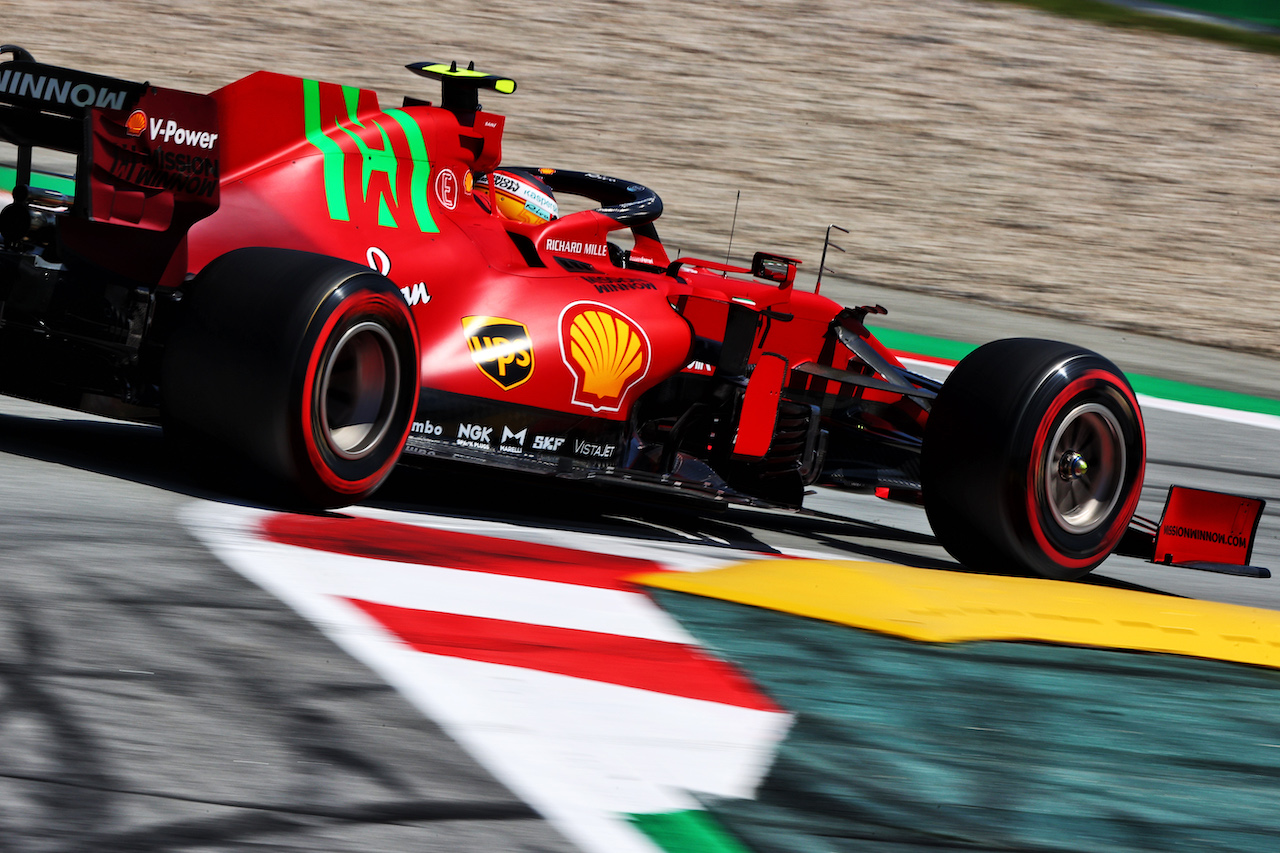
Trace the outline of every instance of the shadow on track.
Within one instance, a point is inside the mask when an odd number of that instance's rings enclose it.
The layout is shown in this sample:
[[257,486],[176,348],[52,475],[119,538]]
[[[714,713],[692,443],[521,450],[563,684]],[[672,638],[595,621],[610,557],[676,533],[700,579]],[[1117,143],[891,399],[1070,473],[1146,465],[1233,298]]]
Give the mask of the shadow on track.
[[778,554],[781,550],[760,538],[763,533],[783,533],[806,538],[811,546],[820,546],[857,558],[890,561],[918,567],[965,571],[953,561],[925,557],[893,546],[897,544],[921,546],[937,545],[934,537],[824,512],[799,512],[728,505],[690,494],[660,494],[599,481],[569,481],[494,470],[458,463],[434,462],[399,468],[368,504],[412,514],[443,514],[590,533],[604,533],[654,541],[692,543],[729,550]]
[[[777,549],[761,540],[757,531],[785,532],[805,536],[819,544],[864,558],[890,560],[923,567],[959,569],[955,563],[921,558],[892,547],[893,543],[932,544],[932,537],[822,513],[797,513],[726,508],[707,499],[684,495],[655,496],[617,486],[556,480],[456,463],[431,461],[399,468],[367,505],[419,515],[445,515],[662,541],[691,542],[733,549],[777,554]],[[0,414],[0,451],[135,482],[193,498],[290,511],[288,504],[274,500],[251,470],[218,454],[206,459],[178,458],[157,426],[101,420],[60,412],[54,417]],[[867,547],[846,541],[850,536],[876,543]]]
[[99,420],[60,412],[58,417],[45,418],[0,413],[0,452],[7,453],[122,479],[199,499],[267,507],[274,504],[254,496],[255,484],[241,466],[220,466],[176,458],[166,442],[159,427],[145,424]]
[[[691,543],[759,553],[780,553],[761,536],[770,533],[803,537],[809,545],[851,558],[899,563],[912,567],[989,575],[961,565],[945,555],[933,556],[912,552],[938,544],[932,536],[820,511],[794,512],[727,506],[694,495],[657,495],[613,484],[560,480],[451,462],[415,460],[415,466],[400,466],[367,505],[417,515],[441,515],[666,542]],[[101,420],[59,412],[59,417],[0,414],[0,451],[131,481],[197,499],[285,511],[297,510],[274,497],[250,468],[217,452],[202,460],[176,456],[157,426]],[[1091,574],[1083,583],[1154,592],[1159,591]]]
[[58,414],[45,416],[0,414],[0,467],[4,467],[3,564],[0,568],[0,851],[11,852],[104,850],[143,853],[211,848],[369,851],[504,849],[565,853],[575,849],[450,738],[367,667],[344,654],[303,618],[221,562],[169,510],[193,497],[240,503],[240,495],[215,489],[167,457],[158,428]]

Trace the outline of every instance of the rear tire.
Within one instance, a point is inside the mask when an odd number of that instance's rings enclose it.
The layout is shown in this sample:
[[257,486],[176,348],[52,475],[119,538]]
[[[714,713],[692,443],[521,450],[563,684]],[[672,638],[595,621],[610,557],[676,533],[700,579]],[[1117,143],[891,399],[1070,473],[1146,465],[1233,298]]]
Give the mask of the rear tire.
[[290,250],[247,247],[217,258],[184,288],[180,318],[165,348],[162,383],[166,424],[178,435],[207,437],[248,462],[292,498],[314,507],[336,507],[355,503],[371,494],[388,477],[404,446],[418,401],[418,346],[414,325],[400,291],[387,279],[357,264],[326,256]]
[[1067,344],[1031,339],[1009,339],[984,345],[964,359],[946,381],[929,414],[921,460],[922,487],[927,515],[939,542],[958,560],[973,569],[1073,580],[1088,573],[1112,552],[1124,534],[1139,499],[1145,465],[1145,434],[1135,394],[1118,368],[1098,354]]

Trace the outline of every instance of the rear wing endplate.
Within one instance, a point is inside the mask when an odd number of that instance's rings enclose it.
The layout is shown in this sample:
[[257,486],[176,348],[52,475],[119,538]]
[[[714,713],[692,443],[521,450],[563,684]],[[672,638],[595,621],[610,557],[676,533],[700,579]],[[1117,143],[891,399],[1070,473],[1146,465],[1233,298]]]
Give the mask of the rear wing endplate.
[[[220,145],[216,103],[212,97],[38,63],[23,47],[0,45],[0,60],[7,54],[14,58],[0,62],[0,139],[18,146],[14,191],[15,203],[26,204],[33,179],[32,149],[43,148],[75,155],[74,191],[68,216],[59,221],[61,243],[79,253],[145,282],[158,282],[190,226],[218,209],[220,194]],[[10,243],[23,236],[5,234]]]
[[133,108],[148,87],[148,83],[139,83],[38,63],[27,50],[13,45],[2,45],[0,55],[13,55],[13,59],[0,65],[0,138],[18,146],[16,185],[30,185],[32,177],[32,148],[43,148],[80,155],[86,148],[85,123],[88,109],[124,110]]

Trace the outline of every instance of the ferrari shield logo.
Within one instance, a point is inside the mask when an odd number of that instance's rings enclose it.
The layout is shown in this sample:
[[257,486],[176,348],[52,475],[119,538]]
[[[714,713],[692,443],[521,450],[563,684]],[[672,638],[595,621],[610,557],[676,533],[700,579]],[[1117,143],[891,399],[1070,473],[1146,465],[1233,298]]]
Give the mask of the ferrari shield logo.
[[467,343],[473,361],[481,371],[504,390],[509,390],[522,384],[530,378],[534,369],[534,358],[533,347],[527,327],[523,324],[509,319],[484,316],[463,317],[462,322]]

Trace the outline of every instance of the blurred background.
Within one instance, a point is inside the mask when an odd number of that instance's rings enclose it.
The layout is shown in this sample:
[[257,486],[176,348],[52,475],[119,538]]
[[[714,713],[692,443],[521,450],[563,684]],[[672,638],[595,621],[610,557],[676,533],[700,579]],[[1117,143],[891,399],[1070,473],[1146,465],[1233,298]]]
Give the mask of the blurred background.
[[[1238,44],[1051,13],[1019,4],[976,0],[748,0],[732,3],[566,1],[555,4],[382,0],[340,5],[310,0],[187,0],[182,4],[133,0],[61,0],[55,5],[3,0],[1,40],[28,48],[40,61],[205,93],[260,68],[376,89],[389,107],[407,94],[437,99],[439,85],[402,69],[414,60],[475,62],[479,69],[516,78],[517,94],[484,98],[486,109],[508,115],[505,163],[597,171],[648,184],[667,202],[660,232],[674,252],[723,260],[740,191],[732,256],[742,261],[759,248],[795,255],[814,276],[828,224],[849,229],[827,265],[845,281],[958,298],[1089,324],[1280,356],[1280,254],[1275,249],[1280,201],[1280,56]],[[1096,3],[1043,0],[1044,4],[1107,18]],[[1248,0],[1185,0],[1190,7],[1234,4],[1263,22]]]

